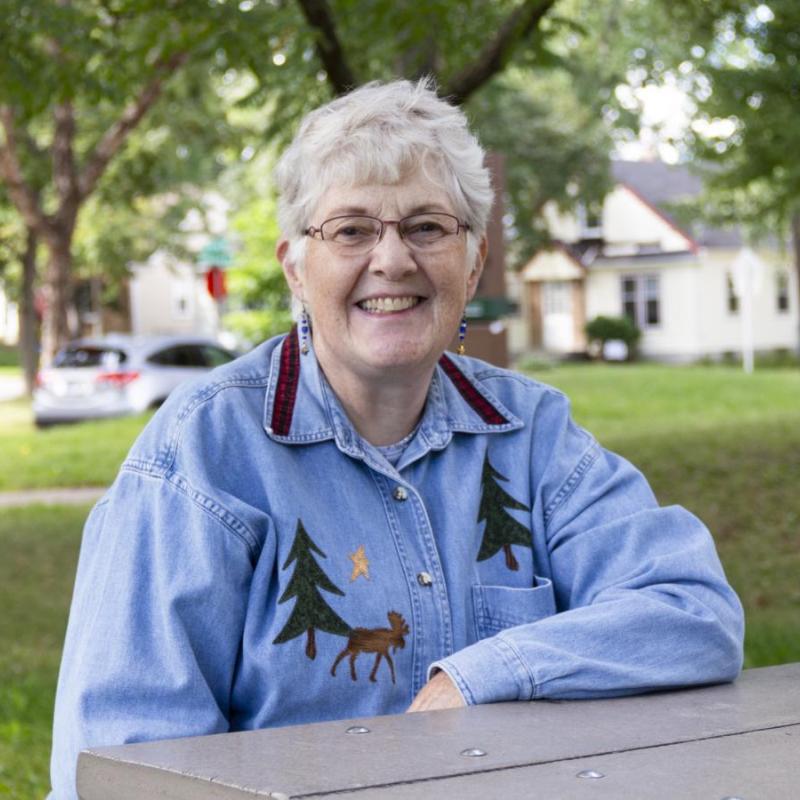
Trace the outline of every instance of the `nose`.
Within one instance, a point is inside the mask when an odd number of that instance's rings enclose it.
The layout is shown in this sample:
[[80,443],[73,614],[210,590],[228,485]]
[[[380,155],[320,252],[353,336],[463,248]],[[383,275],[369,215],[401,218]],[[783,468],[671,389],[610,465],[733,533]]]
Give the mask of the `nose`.
[[417,265],[412,251],[400,236],[396,224],[386,224],[382,238],[369,253],[370,259],[370,271],[382,274],[392,280],[396,280],[416,271]]

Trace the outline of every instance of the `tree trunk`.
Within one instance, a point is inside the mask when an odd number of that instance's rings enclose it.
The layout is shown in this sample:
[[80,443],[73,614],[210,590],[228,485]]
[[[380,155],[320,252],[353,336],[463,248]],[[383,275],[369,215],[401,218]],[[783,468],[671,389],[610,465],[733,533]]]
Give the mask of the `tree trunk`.
[[798,331],[797,348],[798,356],[800,356],[800,207],[793,212],[791,219],[791,227],[795,269],[796,287],[797,291],[795,300],[798,305]]
[[69,308],[72,301],[72,291],[71,273],[72,265],[71,242],[71,232],[60,231],[48,242],[49,258],[46,280],[43,289],[44,305],[42,331],[42,364],[47,367],[51,364],[57,352],[71,337],[72,332],[69,327]]
[[34,231],[28,228],[25,252],[22,261],[23,268],[19,328],[19,350],[25,384],[26,394],[31,395],[33,391],[38,365],[38,323],[36,314],[34,290],[35,286],[38,237]]

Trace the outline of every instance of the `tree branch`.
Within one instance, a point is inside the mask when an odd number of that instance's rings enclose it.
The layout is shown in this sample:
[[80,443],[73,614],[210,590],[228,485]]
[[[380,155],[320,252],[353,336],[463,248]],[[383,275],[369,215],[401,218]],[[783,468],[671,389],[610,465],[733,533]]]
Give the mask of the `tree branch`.
[[308,23],[316,32],[316,47],[318,55],[327,74],[327,79],[337,94],[343,94],[356,86],[357,80],[348,63],[336,32],[333,18],[327,0],[298,0],[299,5]]
[[5,136],[5,141],[0,142],[0,174],[6,183],[9,196],[29,229],[35,231],[43,237],[50,233],[51,225],[38,200],[37,194],[25,180],[20,163],[14,112],[10,106],[0,104],[0,120]]
[[79,188],[74,156],[74,146],[75,124],[73,105],[69,100],[56,105],[54,112],[54,131],[52,149],[53,171],[53,178],[59,201],[60,208],[75,204],[78,198]]
[[139,94],[123,111],[119,119],[108,129],[95,146],[78,181],[80,200],[86,199],[92,193],[110,161],[121,148],[129,135],[156,101],[162,92],[165,81],[181,67],[188,58],[188,53],[179,52],[157,66],[155,75]]
[[501,26],[496,35],[486,46],[473,63],[454,76],[442,94],[448,97],[456,104],[460,105],[477,89],[504,68],[514,49],[520,41],[528,37],[533,31],[537,30],[541,21],[557,0],[526,0],[512,12]]

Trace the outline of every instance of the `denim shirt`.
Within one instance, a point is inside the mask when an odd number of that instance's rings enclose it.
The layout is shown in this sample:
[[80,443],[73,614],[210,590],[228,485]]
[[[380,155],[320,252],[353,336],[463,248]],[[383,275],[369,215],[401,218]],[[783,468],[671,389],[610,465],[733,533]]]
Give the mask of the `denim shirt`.
[[742,666],[742,607],[725,578],[710,535],[698,519],[680,507],[661,508],[643,477],[629,462],[605,450],[570,418],[568,401],[555,389],[468,357],[443,356],[434,373],[420,425],[394,467],[353,429],[311,352],[301,357],[295,333],[268,342],[171,396],[139,437],[114,483],[86,522],[58,687],[52,762],[53,798],[74,798],[76,756],[84,747],[403,712],[435,669],[447,671],[468,704],[559,698],[595,698],[734,679]]

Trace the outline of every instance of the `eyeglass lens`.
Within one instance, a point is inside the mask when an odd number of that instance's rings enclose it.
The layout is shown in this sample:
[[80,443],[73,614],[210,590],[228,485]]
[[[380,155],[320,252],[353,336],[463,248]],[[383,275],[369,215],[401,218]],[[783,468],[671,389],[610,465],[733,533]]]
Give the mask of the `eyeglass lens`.
[[[320,230],[322,238],[338,248],[352,252],[369,249],[377,243],[381,235],[382,222],[375,217],[354,215],[329,219],[322,223]],[[450,214],[430,212],[406,217],[397,222],[400,237],[411,246],[423,249],[441,242],[446,237],[457,234],[459,229],[459,220]]]

